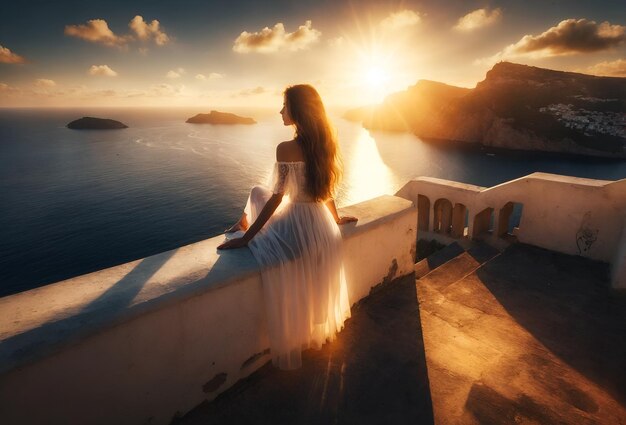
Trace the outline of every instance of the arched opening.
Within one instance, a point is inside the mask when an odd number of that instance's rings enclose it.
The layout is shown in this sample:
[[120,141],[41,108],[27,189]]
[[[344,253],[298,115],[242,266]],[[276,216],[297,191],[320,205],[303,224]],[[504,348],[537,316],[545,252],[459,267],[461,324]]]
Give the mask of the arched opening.
[[453,209],[450,201],[442,198],[437,200],[434,205],[434,216],[433,231],[444,234],[448,234],[451,232],[452,218],[452,213]]
[[498,223],[498,230],[497,234],[499,237],[506,238],[516,237],[520,222],[523,208],[523,204],[514,202],[508,202],[499,210]]
[[418,209],[418,231],[429,231],[430,207],[430,202],[429,198],[423,195],[418,195],[417,203]]
[[452,216],[452,224],[451,233],[452,237],[457,238],[461,238],[466,236],[466,231],[468,219],[468,211],[466,206],[460,203],[456,203],[454,206]]
[[473,239],[479,239],[483,235],[490,234],[493,230],[493,223],[494,219],[493,208],[488,207],[475,215],[472,236]]

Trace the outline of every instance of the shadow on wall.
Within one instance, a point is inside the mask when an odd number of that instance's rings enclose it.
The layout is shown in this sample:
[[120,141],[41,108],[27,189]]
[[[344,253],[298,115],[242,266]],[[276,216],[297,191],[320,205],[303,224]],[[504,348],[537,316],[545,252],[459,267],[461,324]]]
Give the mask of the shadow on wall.
[[434,424],[433,414],[414,276],[410,275],[383,285],[355,307],[344,329],[333,343],[324,345],[321,350],[308,350],[303,353],[303,368],[293,371],[280,371],[269,363],[219,396],[212,402],[205,402],[185,416],[174,421],[175,424],[228,424],[251,423],[289,424],[298,423],[390,423]]
[[[502,256],[486,264],[477,271],[479,278],[511,316],[549,350],[603,389],[622,405],[626,405],[626,371],[624,364],[626,353],[626,298],[610,290],[607,264],[569,255],[557,253],[528,245],[512,245]],[[545,385],[553,385],[556,390],[574,391],[564,387],[558,376],[546,380]],[[539,368],[548,367],[540,364]]]
[[75,314],[60,320],[49,322],[43,325],[6,339],[0,342],[0,353],[9,349],[14,350],[11,357],[11,361],[21,363],[30,361],[53,350],[57,342],[65,343],[76,340],[76,338],[93,334],[95,328],[102,324],[113,323],[123,310],[129,306],[148,280],[174,255],[177,250],[172,250],[161,254],[146,258],[125,276]]

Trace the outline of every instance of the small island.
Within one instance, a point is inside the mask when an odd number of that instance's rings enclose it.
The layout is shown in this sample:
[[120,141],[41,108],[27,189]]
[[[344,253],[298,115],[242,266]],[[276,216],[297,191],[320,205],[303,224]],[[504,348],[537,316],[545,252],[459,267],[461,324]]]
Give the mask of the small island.
[[128,126],[118,121],[110,119],[97,118],[93,117],[84,117],[71,122],[65,126],[70,129],[94,129],[98,130],[119,129],[128,128]]
[[202,124],[224,124],[228,125],[243,124],[247,125],[256,124],[256,121],[252,118],[239,116],[232,113],[221,112],[213,110],[208,114],[198,114],[193,117],[186,120],[187,123]]

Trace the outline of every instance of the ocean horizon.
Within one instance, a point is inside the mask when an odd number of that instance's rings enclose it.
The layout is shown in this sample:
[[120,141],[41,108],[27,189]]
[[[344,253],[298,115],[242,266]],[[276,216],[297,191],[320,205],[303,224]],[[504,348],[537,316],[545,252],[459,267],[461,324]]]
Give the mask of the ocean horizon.
[[[278,108],[0,108],[0,232],[0,297],[134,260],[218,235],[238,218],[252,186],[266,183],[273,165],[275,147],[280,141],[292,139],[293,129],[282,126]],[[467,150],[425,142],[409,133],[369,132],[358,124],[341,119],[340,111],[330,111],[331,118],[337,129],[344,165],[344,178],[336,193],[338,206],[349,205],[384,194],[393,194],[409,180],[423,175],[483,186],[493,186],[537,171],[596,179],[615,180],[626,177],[626,161],[517,152],[497,152],[479,149]],[[186,119],[198,113],[207,113],[212,109],[217,109],[255,118],[258,124],[229,126],[184,123]],[[128,125],[129,129],[100,131],[66,129],[65,124],[84,115],[115,119]]]

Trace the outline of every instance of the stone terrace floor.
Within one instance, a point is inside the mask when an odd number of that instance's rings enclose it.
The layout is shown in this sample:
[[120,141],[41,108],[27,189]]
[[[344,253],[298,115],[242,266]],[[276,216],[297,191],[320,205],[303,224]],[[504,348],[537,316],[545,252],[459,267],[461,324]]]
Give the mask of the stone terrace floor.
[[409,276],[379,287],[357,305],[337,340],[318,351],[310,350],[303,354],[304,367],[295,371],[280,371],[267,364],[211,402],[202,404],[173,423],[180,424],[598,424],[626,424],[626,295],[609,290],[607,265],[516,243],[493,258],[480,250],[465,252],[417,280]]

